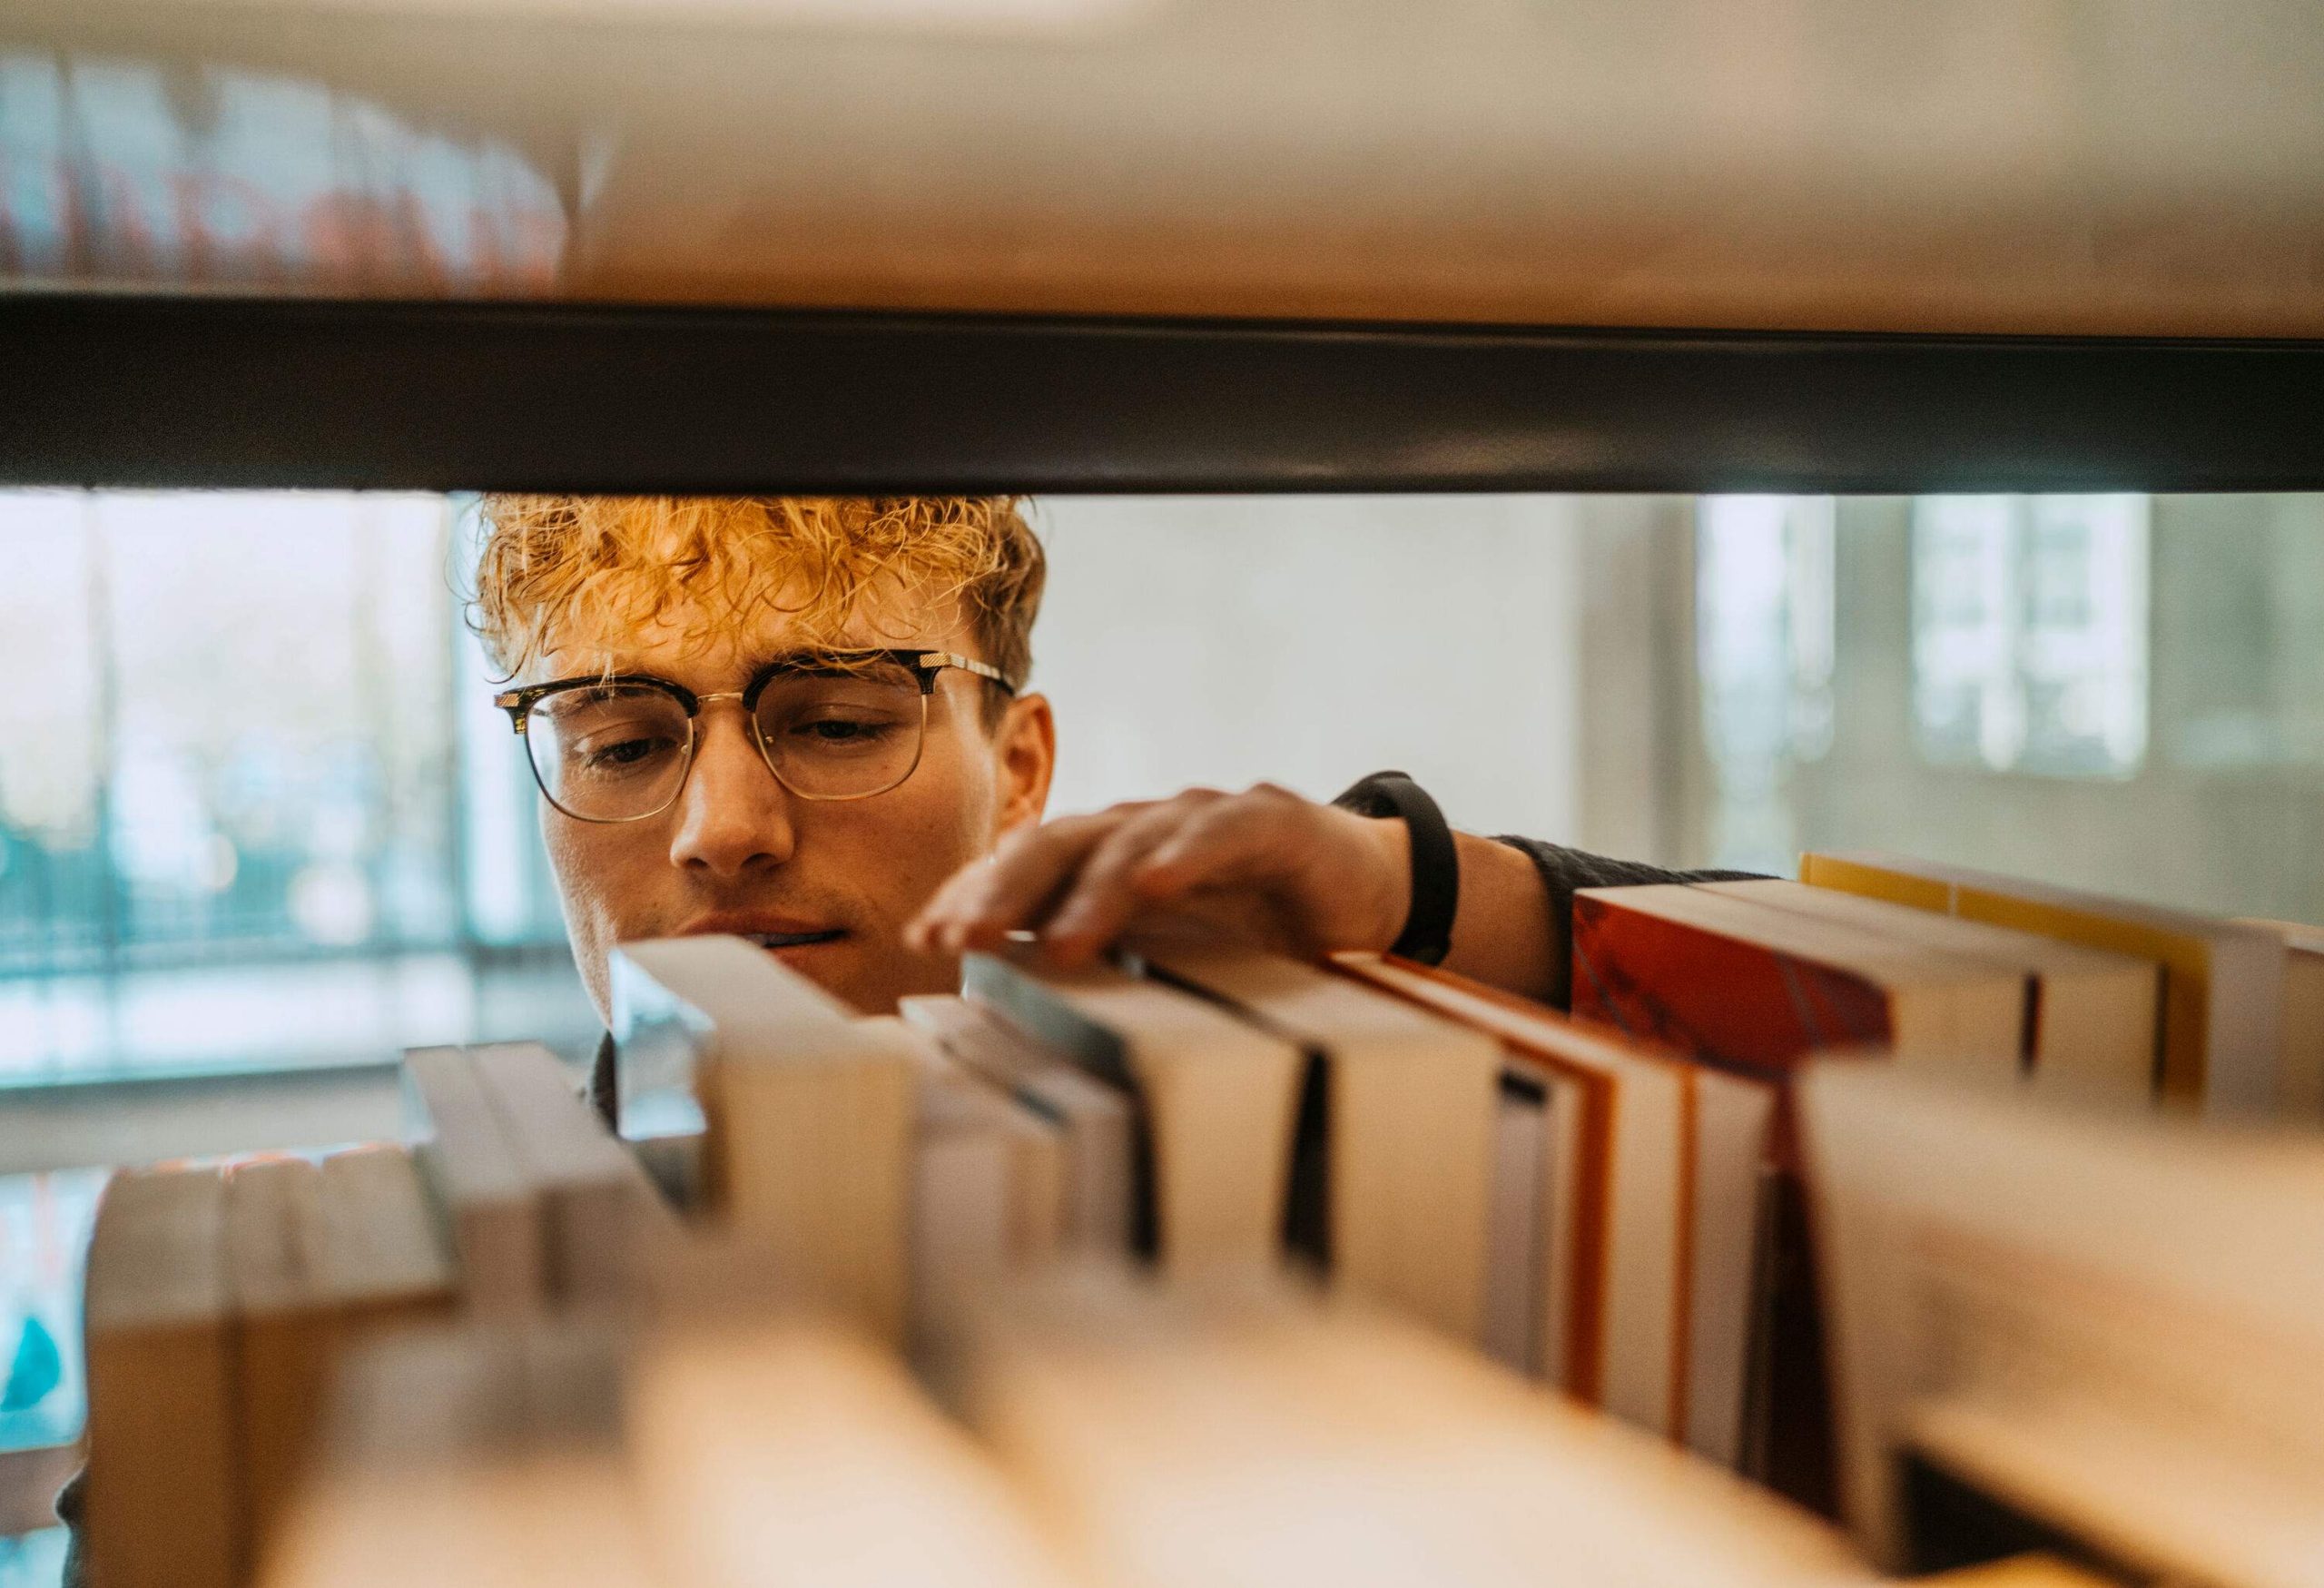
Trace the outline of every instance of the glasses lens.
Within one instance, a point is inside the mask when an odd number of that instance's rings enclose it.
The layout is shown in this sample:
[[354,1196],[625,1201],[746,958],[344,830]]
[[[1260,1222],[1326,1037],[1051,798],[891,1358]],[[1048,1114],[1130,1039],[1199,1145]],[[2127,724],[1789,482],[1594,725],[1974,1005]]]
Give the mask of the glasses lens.
[[913,675],[901,667],[882,664],[865,670],[842,673],[778,675],[765,685],[757,702],[757,725],[770,762],[785,784],[807,798],[855,798],[883,792],[901,783],[915,768],[921,748],[925,699]]
[[662,690],[638,686],[615,685],[561,691],[541,698],[528,715],[526,740],[541,786],[551,801],[566,814],[586,820],[623,820],[648,815],[669,803],[685,774],[690,742],[690,719],[676,699]]

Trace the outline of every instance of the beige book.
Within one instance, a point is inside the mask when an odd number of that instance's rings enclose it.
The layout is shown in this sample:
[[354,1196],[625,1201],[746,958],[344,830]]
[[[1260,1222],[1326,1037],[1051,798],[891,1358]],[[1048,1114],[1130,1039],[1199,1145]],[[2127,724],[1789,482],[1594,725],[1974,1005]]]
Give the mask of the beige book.
[[595,1320],[548,1321],[538,1316],[519,1321],[463,1319],[458,1327],[397,1330],[352,1349],[332,1400],[330,1435],[313,1481],[303,1488],[255,1579],[264,1588],[359,1588],[365,1584],[444,1583],[470,1588],[563,1588],[581,1583],[612,1588],[651,1588],[672,1582],[639,1520],[627,1472],[617,1452],[616,1336]]
[[1695,1181],[1689,1251],[1689,1311],[1686,1443],[1690,1449],[1739,1471],[1753,1433],[1746,1415],[1753,1403],[1751,1375],[1767,1297],[1761,1294],[1768,1242],[1767,1183],[1777,1101],[1776,1090],[1766,1083],[1705,1068],[1695,1070],[1692,1129]]
[[1534,1074],[1536,1086],[1564,1085],[1580,1095],[1580,1157],[1573,1202],[1579,1228],[1562,1252],[1573,1269],[1561,1288],[1568,1311],[1560,1333],[1567,1355],[1551,1379],[1581,1400],[1674,1439],[1686,1436],[1689,1253],[1695,1187],[1690,1066],[1640,1051],[1542,1009],[1453,976],[1374,955],[1340,954],[1334,962],[1354,975],[1493,1036],[1515,1050],[1521,1071]]
[[261,1541],[272,1535],[306,1460],[314,1411],[324,1390],[333,1343],[333,1308],[323,1271],[328,1232],[322,1208],[322,1174],[311,1161],[290,1157],[231,1165],[226,1178],[225,1248],[229,1283],[235,1317],[237,1422],[251,1537]]
[[923,1336],[1008,1274],[1014,1262],[1016,1140],[1009,1128],[1010,1105],[946,1056],[931,1038],[891,1015],[873,1019],[898,1028],[911,1046],[917,1066],[919,1089],[911,1220],[912,1320]]
[[478,1074],[530,1183],[540,1198],[546,1282],[549,1295],[565,1305],[599,1305],[621,1301],[631,1293],[636,1279],[642,1243],[675,1238],[676,1217],[631,1151],[606,1130],[555,1054],[537,1043],[506,1043],[471,1049]]
[[2287,922],[2249,920],[2237,922],[2272,931],[2285,944],[2284,988],[2280,1016],[2277,1105],[2280,1118],[2311,1123],[2324,1118],[2324,928]]
[[672,1580],[658,1568],[653,1545],[638,1522],[627,1477],[616,1455],[599,1450],[416,1464],[335,1472],[300,1502],[257,1581],[262,1588],[381,1588],[407,1584],[458,1584],[460,1588],[665,1588]]
[[1082,1068],[1137,1097],[1150,1157],[1156,1252],[1171,1273],[1272,1267],[1278,1259],[1284,1228],[1294,1130],[1305,1058],[1295,1044],[1256,1029],[1189,993],[1136,978],[1108,964],[1066,972],[1039,964],[1029,956],[969,955],[964,967],[967,993],[1070,1056]]
[[637,1066],[649,1066],[655,1087],[683,1088],[698,1101],[702,1128],[701,1187],[706,1212],[761,1240],[804,1291],[891,1340],[901,1338],[910,1296],[910,1226],[917,1062],[906,1035],[876,1022],[861,1022],[832,995],[743,938],[692,937],[627,943],[615,950],[615,1033],[625,1064],[621,1080],[625,1128],[650,1089]]
[[725,1588],[797,1583],[826,1588],[1061,1588],[1067,1577],[1010,1488],[980,1451],[924,1397],[899,1363],[857,1334],[775,1320],[755,1326],[680,1329],[656,1337],[639,1362],[628,1408],[633,1481],[674,1583]]
[[99,1204],[86,1261],[84,1301],[89,1463],[85,1550],[92,1580],[112,1588],[231,1588],[243,1581],[246,1510],[238,1465],[231,1285],[226,1253],[226,1186],[215,1169],[119,1171],[111,1179]]
[[[1604,1161],[1584,1139],[1592,1117],[1590,1088],[1546,1064],[1513,1060],[1504,1070],[1504,1081],[1541,1090],[1542,1097],[1541,1179],[1536,1196],[1540,1252],[1533,1264],[1536,1299],[1531,1309],[1532,1355],[1527,1371],[1561,1388],[1573,1355],[1569,1346],[1578,1309],[1587,1241],[1602,1238]],[[1593,1296],[1591,1306],[1601,1305],[1602,1288]]]
[[2190,912],[1878,852],[1803,855],[1800,881],[2159,962],[2164,968],[2162,1021],[2161,1094],[2208,1112],[2263,1118],[2275,1108],[2285,956],[2281,938],[2268,931]]
[[2162,971],[2160,963],[1974,920],[1943,915],[1874,897],[1777,879],[1705,884],[1709,890],[1807,914],[1879,938],[1898,940],[2024,974],[2030,981],[2022,1059],[2037,1086],[2102,1096],[2146,1097],[2154,1090]]
[[1273,1295],[1206,1304],[1099,1276],[1077,1275],[986,1322],[963,1349],[962,1406],[972,1425],[1036,1496],[1097,1580],[1169,1587],[1222,1583],[1329,1583],[1343,1588],[1411,1588],[1448,1583],[1487,1588],[1553,1580],[1570,1587],[1866,1583],[1868,1573],[1827,1526],[1702,1462],[1532,1388],[1433,1332],[1392,1317]]
[[255,1559],[280,1527],[290,1499],[310,1469],[318,1416],[342,1355],[372,1329],[448,1313],[455,1297],[455,1270],[442,1247],[417,1172],[407,1152],[381,1146],[336,1154],[320,1166],[303,1159],[268,1159],[235,1164],[228,1173],[226,1248],[234,1303],[240,1445]]
[[922,996],[901,1000],[900,1012],[906,1023],[925,1033],[961,1066],[1005,1092],[1022,1110],[1053,1133],[1062,1157],[1056,1245],[1060,1252],[1119,1254],[1129,1249],[1136,1193],[1135,1123],[1131,1107],[1119,1090],[1082,1072],[1071,1060],[988,1010],[955,996]]
[[1504,1083],[1496,1100],[1486,1239],[1488,1271],[1477,1344],[1487,1355],[1519,1373],[1538,1374],[1545,1236],[1549,1114],[1546,1088]]
[[1137,946],[1136,955],[1153,973],[1221,1001],[1313,1055],[1324,1065],[1329,1262],[1334,1282],[1472,1342],[1483,1323],[1501,1054],[1493,1038],[1299,961],[1244,948],[1160,941]]
[[916,1325],[925,1332],[1012,1271],[1050,1260],[1059,1249],[1065,1224],[1066,1162],[1062,1130],[950,1056],[931,1034],[891,1017],[880,1017],[903,1027],[921,1064],[912,1219],[913,1311]]
[[458,1047],[430,1047],[407,1050],[402,1066],[409,1133],[415,1157],[446,1227],[458,1264],[462,1302],[482,1316],[511,1317],[541,1306],[547,1295],[543,1201],[492,1103],[471,1055]]
[[2324,1557],[2324,1146],[2309,1132],[2231,1132],[2170,1118],[2079,1111],[1979,1094],[1864,1067],[1817,1066],[1799,1091],[1830,1328],[1844,1499],[1852,1526],[1886,1560],[1905,1558],[1905,1519],[1895,1511],[1891,1474],[1909,1450],[2009,1507],[2142,1573],[2225,1584],[2308,1583]]
[[[1591,933],[1582,911],[1650,917],[1705,938],[1742,945],[1765,958],[1758,968],[1719,988],[1712,1004],[1733,999],[1734,1016],[1697,1015],[1689,1029],[1625,1027],[1705,1057],[1770,1069],[1787,1064],[1817,1047],[1846,1045],[1846,1031],[1793,1020],[1802,976],[1819,977],[1833,995],[1817,1007],[1844,1009],[1843,998],[1869,1000],[1887,1034],[1884,1044],[1897,1063],[2014,1082],[2019,1075],[2026,1000],[2024,972],[1906,942],[1873,938],[1858,929],[1689,884],[1582,890],[1577,896],[1576,954],[1579,964]],[[1625,973],[1648,994],[1645,1008],[1667,1008],[1689,990],[1701,996],[1700,976],[1726,969],[1705,944],[1700,959],[1689,961],[1681,986],[1656,985],[1648,976],[1670,967],[1640,960],[1600,966],[1599,976]],[[1755,990],[1785,1017],[1780,1025],[1745,1019],[1743,999]],[[1600,954],[1628,940],[1601,919],[1596,941]],[[1617,990],[1592,1018],[1623,1017],[1629,1005]],[[1577,984],[1575,1012],[1585,1012],[1585,991]]]
[[1766,1082],[1680,1061],[1466,979],[1375,956],[1339,955],[1334,962],[1345,970],[1498,1037],[1548,1090],[1544,1291],[1539,1316],[1551,1382],[1731,1467],[1742,1461],[1764,1241],[1762,1187],[1776,1116],[1776,1090]]
[[333,1153],[321,1162],[320,1213],[323,1225],[317,1267],[323,1295],[348,1327],[388,1326],[441,1315],[449,1307],[457,1287],[457,1268],[428,1207],[425,1185],[411,1154],[395,1146],[374,1146]]

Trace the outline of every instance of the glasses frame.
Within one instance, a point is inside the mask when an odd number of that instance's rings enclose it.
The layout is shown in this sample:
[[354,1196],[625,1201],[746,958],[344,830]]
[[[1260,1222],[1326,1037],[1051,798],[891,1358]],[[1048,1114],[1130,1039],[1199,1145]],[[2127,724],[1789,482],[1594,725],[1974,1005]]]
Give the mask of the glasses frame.
[[[1020,684],[989,664],[955,653],[909,648],[869,648],[814,653],[811,657],[783,657],[762,666],[742,690],[699,694],[664,677],[642,673],[604,674],[566,677],[498,692],[492,704],[509,714],[515,735],[527,740],[526,762],[542,795],[555,809],[570,819],[599,824],[617,824],[653,819],[675,805],[687,784],[699,744],[698,720],[703,705],[723,699],[740,700],[761,759],[780,785],[797,798],[823,803],[840,803],[873,797],[902,785],[916,771],[925,749],[927,703],[942,671],[958,669],[990,683],[1014,697]],[[801,790],[783,776],[760,727],[755,707],[765,688],[778,677],[823,674],[842,675],[882,662],[901,666],[913,675],[918,685],[921,715],[911,763],[893,783],[862,794],[818,794]],[[564,692],[618,685],[651,687],[671,695],[686,713],[687,735],[681,774],[667,798],[651,810],[627,817],[583,816],[564,805],[549,789],[532,751],[527,727],[531,712],[543,700]]]

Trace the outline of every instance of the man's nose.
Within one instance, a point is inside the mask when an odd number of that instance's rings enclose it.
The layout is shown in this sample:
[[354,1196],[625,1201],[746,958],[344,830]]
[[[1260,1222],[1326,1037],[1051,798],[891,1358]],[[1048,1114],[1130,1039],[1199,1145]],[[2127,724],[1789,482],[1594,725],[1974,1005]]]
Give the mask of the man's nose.
[[683,868],[701,868],[720,878],[733,878],[787,862],[796,845],[788,792],[774,779],[740,712],[711,710],[697,720],[698,739],[693,764],[678,804],[678,820],[672,844],[671,863]]

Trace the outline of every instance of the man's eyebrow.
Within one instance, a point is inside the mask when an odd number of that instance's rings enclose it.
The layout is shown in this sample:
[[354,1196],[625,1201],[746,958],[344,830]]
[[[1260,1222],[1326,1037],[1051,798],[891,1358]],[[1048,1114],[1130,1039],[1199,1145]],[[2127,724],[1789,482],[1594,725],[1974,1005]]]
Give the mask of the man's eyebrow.
[[898,654],[891,647],[869,646],[802,646],[767,652],[754,653],[746,665],[752,677],[775,666],[789,666],[807,670],[823,668],[844,670],[851,662]]

